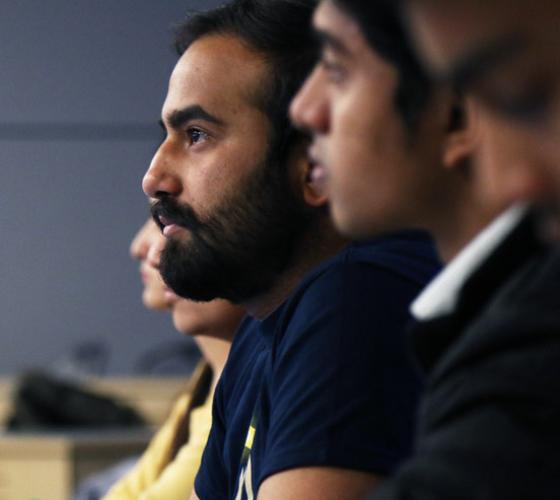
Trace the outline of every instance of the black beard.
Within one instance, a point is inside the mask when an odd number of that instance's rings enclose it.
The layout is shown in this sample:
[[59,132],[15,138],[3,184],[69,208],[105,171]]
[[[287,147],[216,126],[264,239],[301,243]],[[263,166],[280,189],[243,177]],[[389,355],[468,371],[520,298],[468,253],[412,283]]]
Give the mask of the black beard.
[[276,161],[268,160],[257,167],[238,192],[225,201],[203,220],[190,206],[181,204],[169,196],[161,197],[152,208],[153,217],[161,227],[158,216],[162,215],[182,227],[188,229],[188,240],[170,238],[161,255],[160,272],[167,285],[179,296],[197,301],[209,301],[220,297],[234,303],[244,303],[269,290],[277,279],[292,263],[296,249],[304,232],[308,230],[314,217],[312,210],[293,192],[286,166]]

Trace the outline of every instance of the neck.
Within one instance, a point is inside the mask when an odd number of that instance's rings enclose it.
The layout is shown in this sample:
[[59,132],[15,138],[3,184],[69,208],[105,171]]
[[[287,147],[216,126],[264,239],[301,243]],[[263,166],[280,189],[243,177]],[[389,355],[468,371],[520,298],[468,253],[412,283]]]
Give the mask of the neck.
[[450,203],[446,210],[438,212],[444,215],[432,229],[432,231],[438,251],[444,263],[448,263],[464,248],[489,224],[508,207],[495,204],[483,203],[479,200],[465,199],[461,202],[456,199],[454,203]]
[[204,358],[208,363],[212,369],[213,375],[212,387],[214,388],[222,372],[228,356],[231,343],[217,338],[204,336],[198,336],[194,338]]
[[269,290],[242,305],[250,315],[258,319],[264,319],[278,308],[289,296],[309,271],[310,271],[322,262],[338,253],[348,242],[337,234],[329,220],[321,222],[321,228],[301,240],[298,246],[291,266],[281,274]]

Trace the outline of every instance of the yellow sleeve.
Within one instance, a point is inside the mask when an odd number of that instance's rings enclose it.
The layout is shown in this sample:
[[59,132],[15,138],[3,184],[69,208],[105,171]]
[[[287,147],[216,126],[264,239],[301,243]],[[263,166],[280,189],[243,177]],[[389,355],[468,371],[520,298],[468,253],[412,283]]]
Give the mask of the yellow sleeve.
[[133,469],[111,488],[102,500],[137,500],[142,497],[142,493],[151,487],[159,478],[163,469],[168,465],[169,455],[177,427],[186,411],[190,398],[186,393],[177,400],[168,418],[151,441],[148,447]]
[[194,488],[194,481],[200,465],[202,455],[207,441],[211,426],[211,422],[213,394],[210,393],[204,405],[193,410],[190,417],[189,440],[180,450],[174,460],[166,466],[157,480],[138,497],[139,500],[182,500],[189,498]]

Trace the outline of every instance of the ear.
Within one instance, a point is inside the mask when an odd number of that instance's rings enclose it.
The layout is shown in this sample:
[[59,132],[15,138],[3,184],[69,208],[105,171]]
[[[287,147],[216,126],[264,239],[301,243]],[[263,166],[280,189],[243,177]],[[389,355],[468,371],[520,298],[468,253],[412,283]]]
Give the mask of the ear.
[[461,166],[474,155],[478,141],[478,120],[476,108],[469,99],[459,96],[455,96],[448,113],[447,122],[447,131],[443,145],[442,156],[442,161],[445,168],[452,169]]

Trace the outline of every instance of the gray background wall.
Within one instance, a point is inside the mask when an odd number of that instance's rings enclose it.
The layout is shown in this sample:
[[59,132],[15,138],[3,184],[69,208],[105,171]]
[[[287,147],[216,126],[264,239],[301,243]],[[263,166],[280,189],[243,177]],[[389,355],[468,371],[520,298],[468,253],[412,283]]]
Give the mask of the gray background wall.
[[207,8],[218,1],[140,0],[20,0],[1,3],[0,19],[0,374],[11,374],[31,366],[56,365],[78,345],[87,340],[104,341],[110,352],[108,373],[131,374],[140,356],[167,341],[180,341],[166,314],[145,311],[140,302],[141,286],[137,266],[127,255],[130,240],[147,215],[147,203],[139,183],[162,134],[157,123],[167,84],[167,80],[176,58],[171,48],[171,26],[184,17],[190,8]]

